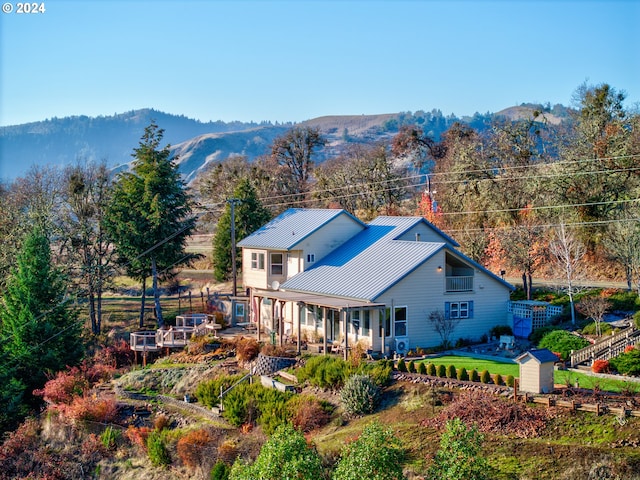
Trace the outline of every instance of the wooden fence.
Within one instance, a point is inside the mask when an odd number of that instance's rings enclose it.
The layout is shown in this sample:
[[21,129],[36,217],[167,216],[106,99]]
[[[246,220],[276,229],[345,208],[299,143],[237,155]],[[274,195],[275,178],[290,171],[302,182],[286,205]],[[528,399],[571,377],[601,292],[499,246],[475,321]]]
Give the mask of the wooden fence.
[[624,352],[625,348],[630,345],[635,345],[640,343],[640,330],[632,326],[621,331],[614,335],[608,336],[602,340],[594,344],[577,351],[571,353],[570,358],[570,362],[571,368],[586,362],[592,363],[596,359],[608,360],[619,355]]
[[555,399],[549,396],[533,396],[529,394],[524,394],[523,397],[526,402],[531,402],[544,405],[548,407],[554,406],[569,409],[573,411],[581,411],[595,413],[598,415],[607,414],[613,414],[620,418],[633,417],[640,417],[640,411],[621,407],[613,407],[601,403],[589,404],[580,402],[573,400],[565,400]]

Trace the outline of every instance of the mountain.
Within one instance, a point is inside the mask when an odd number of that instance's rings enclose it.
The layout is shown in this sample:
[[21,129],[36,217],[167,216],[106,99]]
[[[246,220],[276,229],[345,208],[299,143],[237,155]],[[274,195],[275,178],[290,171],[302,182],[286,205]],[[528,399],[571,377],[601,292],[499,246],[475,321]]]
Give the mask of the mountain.
[[21,125],[0,127],[0,180],[11,180],[26,173],[32,165],[47,165],[62,166],[71,164],[78,160],[105,160],[109,166],[115,167],[130,162],[133,149],[137,146],[146,126],[153,120],[166,131],[164,139],[167,143],[176,144],[206,133],[235,132],[257,128],[264,124],[237,122],[226,123],[221,121],[205,123],[182,116],[173,115],[151,109],[142,109],[114,115],[97,117],[79,116],[56,118]]
[[[137,146],[146,126],[153,120],[165,131],[164,141],[172,146],[173,154],[177,155],[180,170],[189,183],[209,162],[222,160],[232,155],[245,155],[251,160],[268,152],[274,139],[292,127],[292,123],[281,124],[268,122],[203,122],[150,109],[142,109],[114,115],[97,117],[79,116],[52,119],[15,126],[0,127],[0,181],[10,181],[25,174],[34,165],[49,165],[61,167],[85,160],[106,161],[107,165],[115,169],[125,168],[132,160],[131,154]],[[489,127],[491,120],[498,117],[514,120],[532,117],[535,110],[543,112],[548,123],[555,124],[567,118],[566,109],[559,105],[552,107],[533,104],[524,104],[495,113],[477,114],[471,117],[444,116],[440,110],[392,113],[376,115],[357,115],[325,116],[305,121],[299,124],[320,129],[328,144],[317,154],[320,161],[338,154],[344,146],[350,143],[370,143],[389,140],[402,125],[414,124],[419,126],[436,141],[455,121],[462,121],[481,131]]]

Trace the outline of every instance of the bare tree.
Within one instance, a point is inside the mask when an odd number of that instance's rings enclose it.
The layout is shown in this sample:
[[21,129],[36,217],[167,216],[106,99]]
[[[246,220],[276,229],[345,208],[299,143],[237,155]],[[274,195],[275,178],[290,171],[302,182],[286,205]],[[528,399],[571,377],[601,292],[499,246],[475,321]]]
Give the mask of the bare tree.
[[633,287],[634,283],[638,293],[640,294],[640,227],[637,218],[632,212],[627,212],[625,217],[609,225],[606,236],[603,239],[603,245],[613,260],[622,265],[625,271],[627,286],[630,291]]
[[570,303],[572,325],[576,323],[575,314],[574,295],[575,291],[574,282],[576,275],[586,251],[584,244],[571,232],[567,232],[565,223],[561,222],[554,232],[554,238],[549,245],[549,249],[555,261],[557,267],[564,272],[567,287],[566,288]]
[[578,311],[596,323],[596,335],[600,337],[602,333],[601,328],[601,324],[605,314],[608,310],[610,306],[610,301],[601,295],[599,296],[593,296],[582,299],[577,305]]
[[441,338],[443,347],[447,348],[451,345],[450,338],[457,326],[460,322],[460,318],[452,318],[451,316],[447,316],[442,310],[434,310],[428,314],[428,319],[434,329],[439,335]]

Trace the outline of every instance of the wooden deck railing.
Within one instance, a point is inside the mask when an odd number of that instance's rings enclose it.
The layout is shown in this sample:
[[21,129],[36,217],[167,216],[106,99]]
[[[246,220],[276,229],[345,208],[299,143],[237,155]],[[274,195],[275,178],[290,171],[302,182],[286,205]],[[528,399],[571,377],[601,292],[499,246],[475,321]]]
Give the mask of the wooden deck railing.
[[573,351],[570,356],[570,360],[571,368],[586,362],[592,362],[599,359],[608,360],[619,355],[624,352],[625,348],[630,345],[636,345],[640,343],[640,331],[634,325],[621,331],[614,335],[608,336],[602,340],[594,344],[577,351]]

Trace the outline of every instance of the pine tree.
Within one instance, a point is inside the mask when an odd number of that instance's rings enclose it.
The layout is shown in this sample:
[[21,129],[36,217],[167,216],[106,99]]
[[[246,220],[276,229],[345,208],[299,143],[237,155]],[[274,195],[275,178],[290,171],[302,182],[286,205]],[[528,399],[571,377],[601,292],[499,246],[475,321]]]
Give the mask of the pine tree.
[[138,148],[134,149],[132,171],[121,173],[115,182],[113,196],[105,217],[105,226],[114,244],[122,265],[126,268],[127,274],[143,283],[140,324],[143,324],[145,289],[145,278],[152,276],[156,313],[159,326],[164,324],[160,302],[158,282],[159,278],[171,276],[173,266],[188,263],[196,257],[186,252],[186,239],[194,231],[196,219],[192,214],[193,202],[186,189],[168,145],[159,149],[165,131],[152,122],[145,130]]
[[[240,240],[252,233],[271,219],[271,214],[262,204],[257,197],[256,191],[249,179],[242,179],[234,191],[234,198],[239,200],[235,208],[235,238]],[[219,220],[213,242],[214,277],[220,282],[228,279],[232,271],[231,240],[231,209],[228,203],[225,211]],[[237,268],[241,268],[241,258],[237,257]]]
[[81,324],[78,320],[77,312],[70,306],[69,299],[65,298],[66,284],[60,272],[52,263],[49,239],[36,227],[26,238],[17,259],[16,265],[7,282],[7,288],[0,306],[0,354],[2,361],[0,368],[0,398],[4,406],[8,396],[13,401],[16,413],[24,413],[24,405],[14,400],[22,395],[27,405],[34,406],[37,402],[32,395],[33,389],[42,388],[47,379],[47,373],[56,372],[79,362],[83,354],[83,347],[81,339]]

